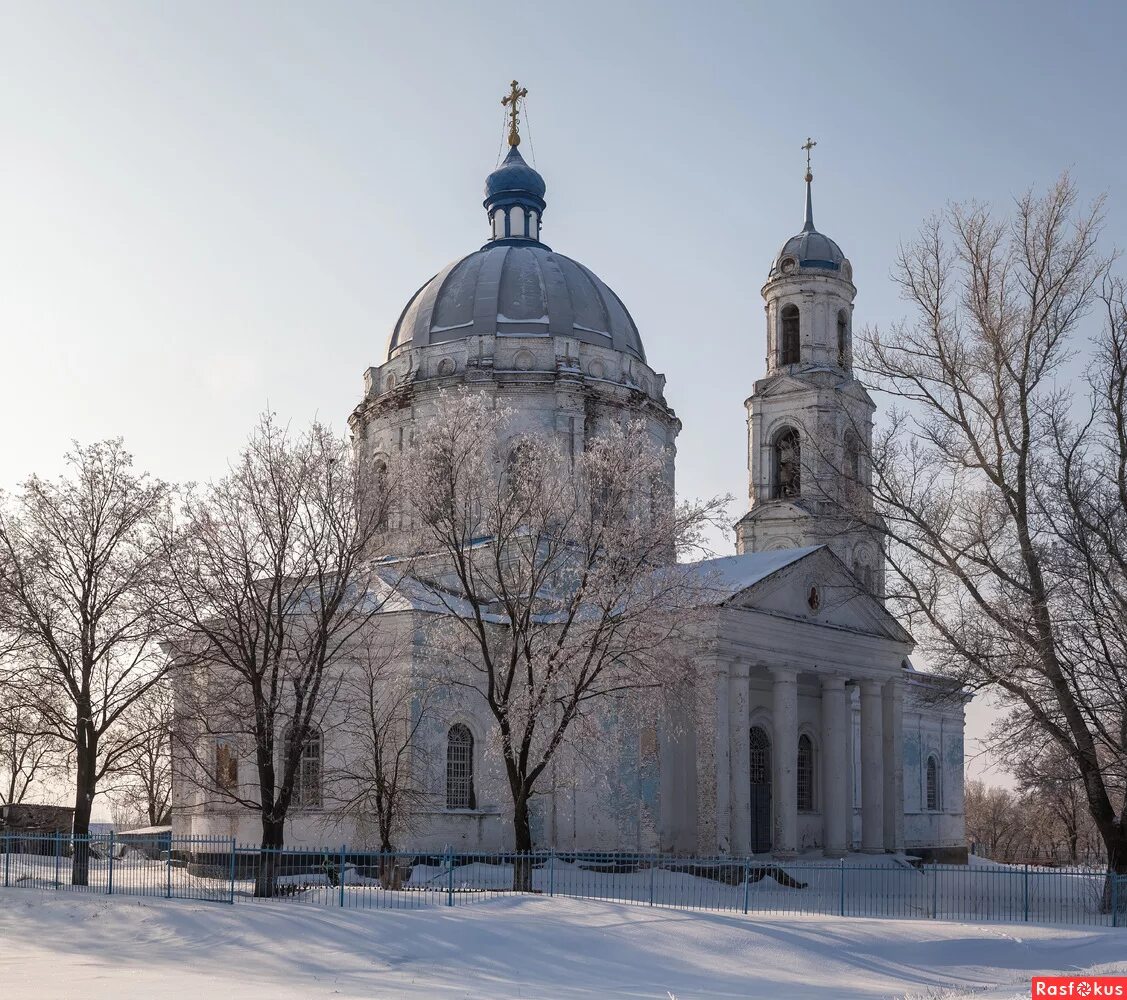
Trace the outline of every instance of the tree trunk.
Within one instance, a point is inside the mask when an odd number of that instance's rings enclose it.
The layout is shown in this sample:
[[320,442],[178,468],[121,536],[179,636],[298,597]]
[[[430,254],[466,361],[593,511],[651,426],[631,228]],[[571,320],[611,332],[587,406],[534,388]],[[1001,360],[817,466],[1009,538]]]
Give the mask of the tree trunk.
[[262,819],[262,835],[259,862],[256,873],[254,896],[262,898],[274,897],[276,890],[277,871],[280,854],[284,844],[284,819],[279,820],[269,818],[264,815]]
[[521,792],[514,796],[514,846],[515,850],[514,863],[513,890],[521,892],[532,892],[532,860],[531,856],[532,842],[527,793]]
[[96,787],[96,767],[97,743],[81,720],[76,728],[76,768],[75,803],[72,830],[73,849],[71,883],[75,886],[87,886],[89,882],[89,839],[90,819]]

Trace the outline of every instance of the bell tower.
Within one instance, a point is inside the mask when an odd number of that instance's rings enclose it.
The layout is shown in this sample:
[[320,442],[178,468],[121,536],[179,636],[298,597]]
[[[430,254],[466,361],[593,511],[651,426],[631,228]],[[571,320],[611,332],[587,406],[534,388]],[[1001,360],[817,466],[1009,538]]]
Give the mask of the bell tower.
[[883,596],[883,561],[880,536],[867,494],[874,405],[864,386],[854,378],[852,366],[853,303],[856,293],[850,263],[833,240],[815,230],[813,219],[810,155],[815,143],[809,138],[803,148],[807,154],[805,218],[801,232],[787,240],[776,256],[761,292],[765,302],[767,359],[765,377],[757,381],[746,403],[748,432],[749,509],[735,526],[739,553],[827,544],[872,594]]

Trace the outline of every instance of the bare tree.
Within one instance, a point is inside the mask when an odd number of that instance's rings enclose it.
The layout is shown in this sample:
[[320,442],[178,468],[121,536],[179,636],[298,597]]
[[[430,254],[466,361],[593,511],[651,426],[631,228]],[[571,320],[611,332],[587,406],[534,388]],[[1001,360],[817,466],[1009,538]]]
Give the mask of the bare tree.
[[4,683],[2,672],[0,672],[0,805],[22,803],[36,782],[60,773],[64,759],[63,746],[53,735],[38,716],[34,707],[24,703],[13,688]]
[[123,762],[109,796],[122,815],[130,815],[138,819],[137,825],[157,826],[167,824],[171,817],[172,767],[171,760],[171,745],[173,714],[172,684],[166,679],[146,692],[123,716],[122,723],[135,734],[133,750]]
[[[380,850],[389,853],[396,851],[396,840],[410,829],[413,810],[427,801],[431,766],[422,737],[430,720],[432,692],[428,680],[413,673],[403,655],[403,644],[383,637],[363,644],[341,688],[342,716],[338,729],[343,749],[328,776],[333,805],[341,814],[354,816],[359,822],[375,821]],[[393,884],[397,870],[390,857],[381,867],[381,880],[386,888]]]
[[[167,535],[167,550],[174,590],[173,655],[177,668],[176,754],[186,762],[177,775],[195,781],[207,801],[255,809],[260,815],[262,856],[255,890],[260,896],[273,894],[276,851],[283,846],[285,822],[292,807],[322,805],[322,733],[344,673],[392,590],[367,559],[383,516],[382,500],[365,483],[346,443],[318,424],[298,438],[264,415],[229,475],[200,492],[185,496],[180,522]],[[239,780],[238,754],[250,751],[257,781]]]
[[990,786],[979,780],[969,780],[965,783],[964,800],[967,841],[984,850],[987,857],[998,860],[1008,860],[1013,843],[1019,837],[1018,797],[1008,789],[997,786]]
[[[630,693],[669,691],[688,680],[690,662],[685,641],[698,621],[702,592],[700,576],[668,566],[677,555],[694,547],[725,505],[722,500],[676,505],[667,476],[667,456],[640,422],[609,426],[578,455],[568,455],[546,434],[517,438],[508,424],[509,415],[478,394],[461,392],[443,396],[404,463],[402,502],[417,531],[416,550],[431,555],[418,561],[417,572],[430,580],[446,612],[432,629],[431,642],[443,651],[448,670],[443,679],[482,701],[491,715],[511,797],[515,848],[520,856],[533,848],[529,807],[538,782],[561,747],[578,741],[593,746],[606,741],[606,728],[599,724],[599,713]],[[532,869],[518,859],[513,887],[529,889]]]
[[1066,381],[1078,326],[1093,306],[1111,262],[1097,251],[1102,202],[1079,211],[1075,188],[1065,176],[1042,198],[1029,193],[1019,199],[1012,219],[998,219],[982,206],[957,206],[929,222],[915,241],[901,249],[894,275],[917,317],[886,330],[866,330],[859,363],[877,385],[906,404],[878,439],[872,454],[872,493],[888,534],[889,598],[906,614],[923,649],[939,667],[974,687],[993,689],[1062,750],[1074,767],[1114,871],[1127,872],[1127,841],[1121,775],[1124,756],[1124,660],[1115,642],[1088,659],[1100,641],[1078,641],[1085,627],[1109,618],[1075,584],[1095,573],[1111,580],[1102,552],[1089,555],[1062,535],[1062,490],[1069,477],[1061,446],[1068,437],[1061,418],[1074,403]]
[[1054,854],[1061,848],[1068,861],[1075,863],[1092,854],[1092,845],[1086,835],[1093,826],[1087,810],[1083,786],[1072,762],[1055,743],[1046,743],[1043,750],[1038,753],[1029,748],[1021,758],[1013,761],[1013,769],[1022,793],[1036,803],[1037,811],[1044,819],[1051,830],[1049,847]]
[[[170,493],[166,484],[132,472],[132,459],[117,439],[74,449],[67,457],[68,474],[52,482],[32,476],[0,511],[0,627],[17,646],[7,675],[17,698],[34,709],[41,728],[36,731],[70,745],[75,771],[74,835],[87,836],[92,806],[102,778],[118,770],[136,749],[136,735],[120,723],[123,715],[161,678],[162,668],[157,643],[164,597],[160,579],[162,564],[154,526],[165,508]],[[87,885],[89,855],[84,843],[77,841],[72,864],[73,884]]]

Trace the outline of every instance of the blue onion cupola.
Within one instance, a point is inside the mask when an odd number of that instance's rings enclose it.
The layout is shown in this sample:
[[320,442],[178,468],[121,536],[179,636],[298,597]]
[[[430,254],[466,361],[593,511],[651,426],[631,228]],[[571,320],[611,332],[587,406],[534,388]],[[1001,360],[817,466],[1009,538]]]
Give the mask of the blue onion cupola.
[[528,91],[512,81],[510,95],[502,99],[502,104],[507,107],[510,121],[508,140],[510,149],[502,164],[486,178],[484,203],[491,226],[490,242],[507,241],[539,241],[540,226],[545,204],[544,196],[546,188],[543,178],[533,167],[529,166],[519,152],[520,137],[518,129],[520,104]]
[[812,201],[812,179],[809,156],[810,150],[816,143],[808,139],[804,148],[807,152],[807,170],[805,176],[806,191],[804,224],[800,232],[788,240],[774,258],[768,279],[802,271],[835,272],[847,280],[851,280],[851,268],[844,254],[834,240],[816,230],[813,222]]

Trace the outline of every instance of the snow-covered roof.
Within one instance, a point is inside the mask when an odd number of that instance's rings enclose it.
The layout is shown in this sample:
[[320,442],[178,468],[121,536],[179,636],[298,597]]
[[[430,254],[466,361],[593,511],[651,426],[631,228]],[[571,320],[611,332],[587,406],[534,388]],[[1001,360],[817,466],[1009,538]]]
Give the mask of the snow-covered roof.
[[823,545],[760,552],[702,560],[682,565],[688,569],[699,573],[702,581],[715,596],[716,603],[721,603],[775,573],[824,547]]
[[117,836],[157,836],[167,834],[171,834],[172,829],[171,825],[159,825],[126,830],[117,832]]

